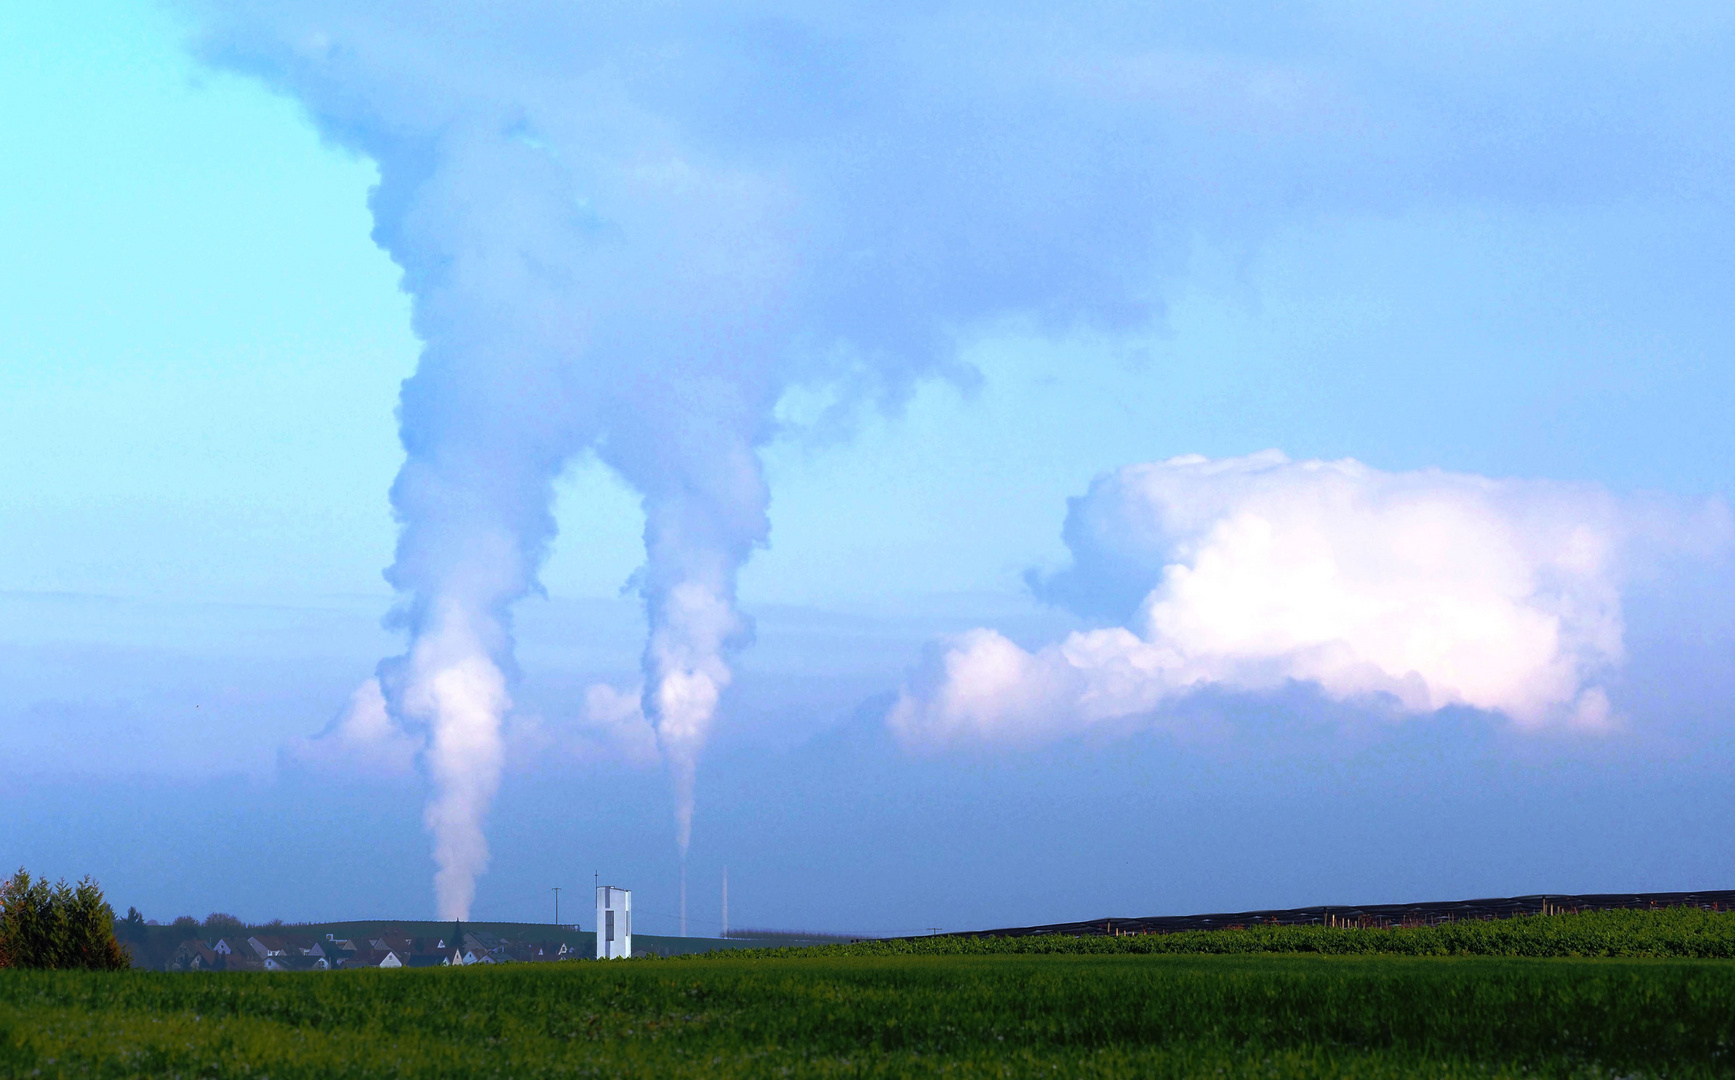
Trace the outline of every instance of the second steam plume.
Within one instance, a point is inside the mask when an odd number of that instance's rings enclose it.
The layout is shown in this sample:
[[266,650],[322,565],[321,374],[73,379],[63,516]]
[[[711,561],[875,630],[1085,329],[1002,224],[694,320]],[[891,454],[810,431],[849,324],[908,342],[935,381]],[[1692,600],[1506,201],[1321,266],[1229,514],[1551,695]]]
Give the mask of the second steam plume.
[[1296,103],[1286,99],[1267,116],[1243,84],[1268,76],[1240,67],[1194,68],[1193,80],[1218,81],[1227,110],[1216,129],[1194,123],[1213,85],[1170,86],[1139,75],[1150,64],[1159,15],[1003,5],[991,19],[945,5],[867,10],[859,18],[840,7],[225,0],[194,1],[202,52],[212,63],[246,72],[298,101],[329,140],[364,155],[379,168],[370,201],[376,241],[400,267],[423,350],[399,406],[405,460],[390,499],[402,527],[393,563],[394,618],[410,639],[406,653],[380,664],[378,695],[391,721],[417,739],[432,790],[425,820],[433,836],[441,918],[465,917],[486,864],[485,813],[499,786],[514,676],[512,605],[537,588],[537,574],[557,533],[550,509],[555,479],[577,458],[595,454],[634,488],[643,502],[645,563],[633,580],[649,618],[642,658],[644,714],[654,726],[674,788],[676,837],[683,856],[691,835],[697,765],[731,678],[731,655],[752,633],[735,593],[745,560],[769,539],[767,490],[759,450],[780,432],[774,410],[784,393],[803,386],[835,404],[820,422],[843,425],[858,406],[894,405],[934,374],[968,380],[955,352],[961,337],[984,327],[1116,334],[1146,328],[1156,279],[1179,258],[1193,223],[1253,219],[1294,198],[1248,161]]

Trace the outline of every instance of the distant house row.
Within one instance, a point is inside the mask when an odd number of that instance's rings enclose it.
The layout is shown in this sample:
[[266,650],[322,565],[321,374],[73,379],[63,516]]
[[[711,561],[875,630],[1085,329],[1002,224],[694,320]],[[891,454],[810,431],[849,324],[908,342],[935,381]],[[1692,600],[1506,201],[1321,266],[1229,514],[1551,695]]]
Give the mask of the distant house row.
[[384,968],[455,966],[512,962],[546,962],[566,959],[574,955],[565,943],[553,941],[515,943],[485,932],[464,932],[454,937],[409,937],[388,929],[375,937],[353,940],[327,934],[324,940],[290,935],[225,936],[209,940],[190,939],[179,945],[166,967],[176,971],[304,971],[371,967]]

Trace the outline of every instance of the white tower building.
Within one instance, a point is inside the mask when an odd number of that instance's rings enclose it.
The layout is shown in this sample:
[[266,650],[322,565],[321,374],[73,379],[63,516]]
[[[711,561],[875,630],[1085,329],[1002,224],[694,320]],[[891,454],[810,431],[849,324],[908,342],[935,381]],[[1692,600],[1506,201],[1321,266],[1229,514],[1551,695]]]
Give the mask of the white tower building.
[[632,954],[631,938],[631,891],[609,886],[598,886],[596,892],[596,955],[597,959],[630,958]]

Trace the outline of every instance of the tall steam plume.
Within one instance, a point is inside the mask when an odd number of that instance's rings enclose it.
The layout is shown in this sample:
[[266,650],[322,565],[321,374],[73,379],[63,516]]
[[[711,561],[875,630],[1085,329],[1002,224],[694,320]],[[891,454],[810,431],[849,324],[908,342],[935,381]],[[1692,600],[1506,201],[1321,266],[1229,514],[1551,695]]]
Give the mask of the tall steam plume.
[[[187,0],[205,57],[294,96],[330,140],[377,163],[373,237],[401,267],[423,353],[399,406],[405,462],[391,494],[403,530],[390,576],[409,650],[380,666],[379,693],[358,696],[421,741],[442,918],[465,915],[488,856],[482,823],[501,778],[502,726],[514,678],[511,605],[532,591],[553,537],[552,482],[579,455],[597,454],[643,496],[646,562],[635,580],[649,616],[642,697],[675,785],[678,845],[690,843],[697,763],[731,679],[730,654],[751,636],[736,601],[737,573],[769,533],[760,448],[778,432],[773,409],[791,386],[831,391],[841,420],[860,402],[900,402],[918,378],[959,372],[954,343],[974,329],[1012,319],[1034,332],[1137,330],[1150,324],[1156,278],[1178,265],[1194,232],[1233,233],[1309,206],[1393,205],[1413,186],[1460,183],[1486,142],[1423,116],[1430,140],[1406,141],[1390,110],[1432,108],[1450,96],[1423,91],[1354,102],[1356,80],[1256,37],[1265,30],[1186,20],[1158,5],[871,5],[660,3],[624,5],[512,0]],[[1313,40],[1274,18],[1281,41]],[[1378,71],[1411,69],[1381,55]]]

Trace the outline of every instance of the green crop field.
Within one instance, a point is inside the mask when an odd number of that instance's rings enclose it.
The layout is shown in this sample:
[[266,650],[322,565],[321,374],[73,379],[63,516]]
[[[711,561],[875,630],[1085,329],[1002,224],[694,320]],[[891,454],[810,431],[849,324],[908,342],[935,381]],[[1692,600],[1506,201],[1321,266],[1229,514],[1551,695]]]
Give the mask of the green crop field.
[[1684,907],[1653,910],[1611,910],[1572,914],[1461,921],[1407,928],[1367,929],[1314,926],[1260,926],[1147,935],[1077,937],[1050,935],[1000,938],[956,936],[882,940],[775,951],[781,956],[1003,955],[1008,954],[1200,954],[1317,953],[1337,955],[1478,956],[1573,958],[1592,957],[1651,957],[1735,959],[1735,913]]
[[1134,937],[929,938],[622,961],[288,974],[0,970],[0,1076],[65,1077],[1013,1076],[1514,1077],[1735,1076],[1735,914],[1676,909],[1536,917],[1387,930],[1310,927],[1261,927]]
[[0,1075],[36,1077],[683,1077],[833,1076],[1688,1077],[1735,1076],[1735,964],[1717,960],[1279,955],[1010,954],[742,957],[298,974],[0,971]]

